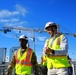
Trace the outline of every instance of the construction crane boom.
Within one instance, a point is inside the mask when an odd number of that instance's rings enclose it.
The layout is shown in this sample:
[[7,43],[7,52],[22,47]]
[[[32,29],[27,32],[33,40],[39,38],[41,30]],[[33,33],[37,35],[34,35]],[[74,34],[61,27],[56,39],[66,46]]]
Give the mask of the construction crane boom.
[[34,32],[32,31],[37,32],[41,32],[41,30],[39,29],[33,29],[29,28],[17,27],[8,26],[4,26],[3,28],[7,28],[13,30],[22,30],[27,31],[31,31]]
[[3,33],[11,32],[11,30],[9,29],[0,29],[0,32],[5,32]]
[[[5,26],[2,28],[7,28],[11,30],[20,30],[33,32],[41,32],[39,33],[43,32],[47,32],[45,30],[35,29],[26,28],[20,27],[15,27],[9,26]],[[62,34],[69,35],[76,37],[76,34],[68,33],[64,33],[60,32],[60,28],[58,24],[58,34]]]
[[29,28],[17,27],[8,26],[4,26],[3,28],[7,28],[11,30],[19,30],[19,31],[23,30],[24,31],[28,31],[32,32],[33,36],[32,34],[33,38],[32,36],[33,39],[34,45],[34,52],[35,50],[35,36],[34,32],[43,32],[39,29],[33,29]]
[[63,34],[72,36],[76,37],[76,34],[68,33],[64,33],[60,32],[62,33],[56,33],[59,34]]

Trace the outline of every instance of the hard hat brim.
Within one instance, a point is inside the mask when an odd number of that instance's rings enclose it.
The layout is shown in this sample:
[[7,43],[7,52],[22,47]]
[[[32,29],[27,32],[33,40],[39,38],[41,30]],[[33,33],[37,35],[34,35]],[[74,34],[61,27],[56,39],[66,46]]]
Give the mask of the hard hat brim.
[[47,28],[51,27],[49,28],[53,27],[57,28],[57,25],[50,25],[44,28],[46,29],[43,30],[47,30]]

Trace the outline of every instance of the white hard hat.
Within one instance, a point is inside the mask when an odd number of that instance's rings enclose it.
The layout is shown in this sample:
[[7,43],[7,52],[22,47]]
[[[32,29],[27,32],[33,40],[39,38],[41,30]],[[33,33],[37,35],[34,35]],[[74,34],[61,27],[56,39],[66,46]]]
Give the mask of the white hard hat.
[[46,28],[53,26],[55,26],[57,29],[57,25],[53,22],[47,22],[44,29],[46,30]]
[[28,40],[26,36],[25,35],[21,35],[19,38],[19,40],[22,39]]

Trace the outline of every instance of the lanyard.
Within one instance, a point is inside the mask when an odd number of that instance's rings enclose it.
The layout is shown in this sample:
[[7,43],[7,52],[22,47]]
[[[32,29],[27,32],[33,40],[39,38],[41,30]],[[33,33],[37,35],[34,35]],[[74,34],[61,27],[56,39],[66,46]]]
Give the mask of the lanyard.
[[54,37],[53,37],[51,42],[50,43],[51,48],[53,44],[55,39],[56,39],[57,35]]

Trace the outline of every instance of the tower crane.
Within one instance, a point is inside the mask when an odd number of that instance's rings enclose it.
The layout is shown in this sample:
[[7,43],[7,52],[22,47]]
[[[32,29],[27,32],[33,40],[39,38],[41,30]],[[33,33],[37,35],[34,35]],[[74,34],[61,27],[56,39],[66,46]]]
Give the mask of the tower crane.
[[[34,47],[34,51],[35,49],[35,32],[39,32],[39,33],[43,32],[47,32],[45,30],[35,29],[25,28],[21,27],[17,27],[7,26],[2,27],[5,28],[10,29],[8,30],[7,31],[12,30],[17,30],[21,31],[21,30],[25,31],[29,31],[32,32],[33,36],[32,39],[33,37]],[[60,35],[61,34],[70,35],[76,37],[76,34],[66,33],[64,33],[60,32],[60,27],[61,26],[57,25],[58,29],[57,31],[59,32],[56,32]],[[5,32],[6,32],[6,31],[5,31]]]
[[[33,36],[34,36],[34,32],[41,32],[39,33],[43,32],[47,32],[45,30],[35,29],[25,28],[21,27],[17,27],[7,26],[2,27],[4,28],[8,28],[4,30],[0,30],[0,31],[4,31],[6,33],[11,31],[12,30],[17,30],[22,31],[20,30],[27,31],[33,32]],[[61,26],[57,25],[58,29],[58,32],[56,33],[61,34],[70,35],[76,37],[76,34],[68,33],[64,33],[60,32],[60,27]],[[33,39],[34,39],[34,38],[33,37]]]
[[[11,32],[11,30],[19,30],[19,33],[22,29],[24,31],[28,31],[33,32],[34,35],[34,32],[41,32],[39,33],[43,32],[47,32],[44,30],[36,29],[32,29],[20,27],[15,27],[9,26],[5,26],[2,28],[9,28],[7,29],[3,29],[5,30],[0,29],[1,33],[3,30],[4,33]],[[76,37],[76,34],[68,33],[64,33],[60,32],[60,28],[58,24],[58,34],[62,34],[69,35]]]
[[[12,26],[4,26],[3,28],[6,28],[11,30],[19,30],[19,33],[22,30],[22,31],[29,31],[32,32],[33,35],[32,39],[33,38],[33,42],[34,42],[34,50],[35,50],[35,32],[39,32],[39,33],[43,32],[42,30],[38,29],[23,28],[23,27],[12,27]],[[45,31],[44,32],[45,32]]]

